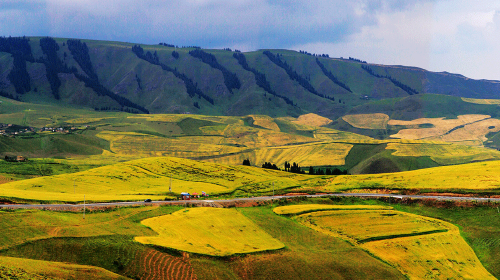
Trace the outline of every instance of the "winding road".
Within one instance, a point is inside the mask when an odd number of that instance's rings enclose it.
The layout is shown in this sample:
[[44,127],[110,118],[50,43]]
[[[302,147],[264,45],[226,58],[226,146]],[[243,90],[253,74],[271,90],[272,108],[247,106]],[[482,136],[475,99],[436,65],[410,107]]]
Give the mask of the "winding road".
[[296,197],[306,197],[310,198],[317,197],[349,197],[372,198],[380,198],[382,197],[398,199],[431,199],[441,201],[473,201],[481,203],[492,202],[500,202],[500,198],[471,197],[453,196],[414,195],[386,194],[362,193],[333,193],[329,194],[303,195],[296,195],[292,196],[288,195],[270,196],[239,198],[220,200],[190,200],[168,201],[156,201],[146,202],[142,201],[124,202],[93,203],[81,204],[0,204],[0,209],[29,209],[27,208],[37,209],[54,210],[67,211],[83,209],[85,207],[93,208],[94,207],[111,207],[130,206],[153,205],[204,205],[209,206],[229,204],[241,202],[252,202],[267,201],[276,199]]

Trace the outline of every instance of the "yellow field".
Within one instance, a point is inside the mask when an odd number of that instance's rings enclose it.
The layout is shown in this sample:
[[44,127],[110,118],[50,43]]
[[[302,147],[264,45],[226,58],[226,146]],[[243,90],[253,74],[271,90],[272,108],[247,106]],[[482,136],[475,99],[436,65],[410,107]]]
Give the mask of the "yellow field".
[[414,157],[428,156],[439,164],[444,165],[460,164],[475,161],[500,159],[500,152],[492,149],[485,149],[461,145],[453,145],[444,143],[406,142],[394,142],[388,144],[386,148],[388,150],[396,150],[392,155],[399,156],[416,156]]
[[239,153],[211,159],[206,159],[205,161],[234,165],[241,164],[244,159],[249,159],[252,164],[259,166],[266,162],[271,162],[275,164],[279,167],[283,168],[285,161],[298,163],[302,166],[338,165],[343,165],[345,162],[345,158],[353,146],[352,144],[340,143],[314,143],[308,144],[275,147],[269,148],[261,148]]
[[84,194],[87,201],[142,200],[146,198],[157,199],[164,199],[169,191],[170,179],[172,177],[172,192],[176,193],[185,192],[205,192],[212,194],[232,192],[238,187],[247,187],[257,192],[272,188],[272,182],[276,182],[276,189],[299,185],[301,180],[307,179],[307,175],[300,175],[253,167],[239,166],[230,166],[176,158],[147,158],[138,160],[106,166],[76,173],[31,179],[2,184],[0,191],[0,197],[21,198],[35,200],[58,201],[83,201]]
[[500,180],[500,161],[488,161],[461,165],[457,166],[447,166],[425,169],[395,173],[365,175],[337,176],[329,180],[327,185],[317,189],[319,191],[337,191],[347,189],[359,189],[376,187],[381,188],[423,189],[452,190],[479,190],[498,189]]
[[500,99],[480,99],[468,98],[462,97],[461,99],[466,102],[478,104],[493,105],[500,105]]
[[274,119],[268,116],[260,116],[252,115],[250,116],[253,120],[253,125],[259,126],[270,130],[277,131],[279,132],[280,130],[278,126],[274,121]]
[[474,252],[462,238],[457,227],[449,223],[439,220],[392,210],[338,210],[336,211],[323,211],[304,214],[294,217],[301,223],[323,233],[342,238],[367,250],[371,253],[394,266],[410,279],[495,279],[481,264]]
[[[65,263],[26,259],[0,256],[0,269],[3,267],[14,269],[14,271],[22,271],[21,275],[27,278],[20,277],[19,279],[63,279],[127,279],[127,278],[116,274],[102,268],[90,266],[80,265]],[[14,275],[13,278],[5,278],[8,279],[18,279]]]
[[428,232],[445,231],[450,229],[451,224],[447,224],[438,220],[392,210],[352,210],[320,211],[304,214],[297,217],[299,221],[312,227],[317,227],[322,231],[327,231],[332,234],[341,236],[348,239],[354,243],[363,243],[379,239],[391,239],[395,236],[403,236],[424,234]]
[[365,114],[347,115],[342,117],[342,119],[354,127],[364,129],[386,129],[389,121],[389,116],[385,114],[379,113],[373,114]]
[[148,236],[142,237],[135,237],[136,241],[146,244],[152,244],[183,251],[216,256],[227,256],[235,254],[249,253],[263,251],[282,249],[285,245],[269,235],[247,218],[234,209],[210,208],[190,208],[192,209],[181,210],[169,215],[151,218],[140,222],[158,232],[159,236],[152,237]]
[[[390,125],[399,125],[409,127],[401,130],[396,134],[390,136],[393,138],[406,139],[420,139],[441,141],[458,143],[476,146],[483,146],[483,142],[487,140],[486,135],[490,132],[496,132],[500,131],[500,120],[494,119],[487,115],[462,115],[455,119],[433,118],[423,118],[410,121],[391,120],[387,123]],[[424,128],[418,127],[424,124],[432,124],[434,127]]]
[[302,205],[294,205],[277,207],[273,209],[273,212],[279,215],[298,215],[316,211],[337,210],[389,210],[394,208],[388,206],[368,205],[334,205],[312,204],[304,204]]
[[317,127],[330,124],[333,121],[329,119],[318,115],[313,113],[309,113],[309,114],[302,115],[300,116],[295,120],[293,122],[298,124]]
[[362,247],[366,249],[382,259],[394,265],[404,274],[408,275],[410,279],[496,279],[483,266],[478,259],[474,252],[460,235],[457,229],[453,231],[426,235],[415,237],[407,237],[388,240],[384,240],[365,243]]

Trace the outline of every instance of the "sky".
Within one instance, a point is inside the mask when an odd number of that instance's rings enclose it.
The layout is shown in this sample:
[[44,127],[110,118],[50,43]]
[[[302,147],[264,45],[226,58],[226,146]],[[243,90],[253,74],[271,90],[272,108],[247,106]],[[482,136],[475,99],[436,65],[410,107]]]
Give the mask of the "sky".
[[287,0],[87,0],[0,0],[0,36],[44,36],[117,41],[145,44],[156,44],[163,42],[180,46],[196,45],[205,48],[228,48],[251,51],[265,48],[303,50],[311,53],[328,54],[332,57],[354,57],[372,63],[421,67],[431,71],[457,73],[473,79],[500,80],[500,0],[471,1],[467,0]]

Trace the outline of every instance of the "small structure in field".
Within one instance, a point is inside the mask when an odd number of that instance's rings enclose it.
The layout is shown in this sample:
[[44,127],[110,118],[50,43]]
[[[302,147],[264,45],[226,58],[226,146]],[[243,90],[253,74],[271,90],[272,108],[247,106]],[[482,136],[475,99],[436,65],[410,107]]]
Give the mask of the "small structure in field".
[[189,200],[191,199],[191,195],[190,194],[186,192],[182,192],[180,197],[181,197],[182,200]]
[[6,155],[4,159],[5,161],[12,162],[25,162],[29,160],[26,157],[22,156],[10,156]]

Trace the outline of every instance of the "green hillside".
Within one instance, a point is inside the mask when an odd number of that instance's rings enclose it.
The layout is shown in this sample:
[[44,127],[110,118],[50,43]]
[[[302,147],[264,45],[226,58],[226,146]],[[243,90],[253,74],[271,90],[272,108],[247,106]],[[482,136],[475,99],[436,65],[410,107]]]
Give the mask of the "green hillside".
[[[376,102],[372,107],[372,102],[389,98],[404,98],[392,102],[396,108],[412,105],[405,104],[404,97],[415,97],[425,93],[435,93],[462,97],[485,98],[497,98],[498,90],[495,81],[473,80],[447,73],[435,73],[411,67],[374,65],[353,60],[316,56],[303,52],[283,50],[261,50],[247,53],[225,50],[212,50],[189,48],[175,48],[163,45],[137,45],[129,43],[52,38],[31,37],[27,38],[0,38],[0,95],[29,102],[77,105],[101,111],[124,111],[136,113],[188,113],[214,115],[237,115],[260,114],[272,116],[297,116],[311,112],[333,119],[337,118],[357,107],[354,111],[383,105]],[[405,117],[414,117],[418,112]]]

